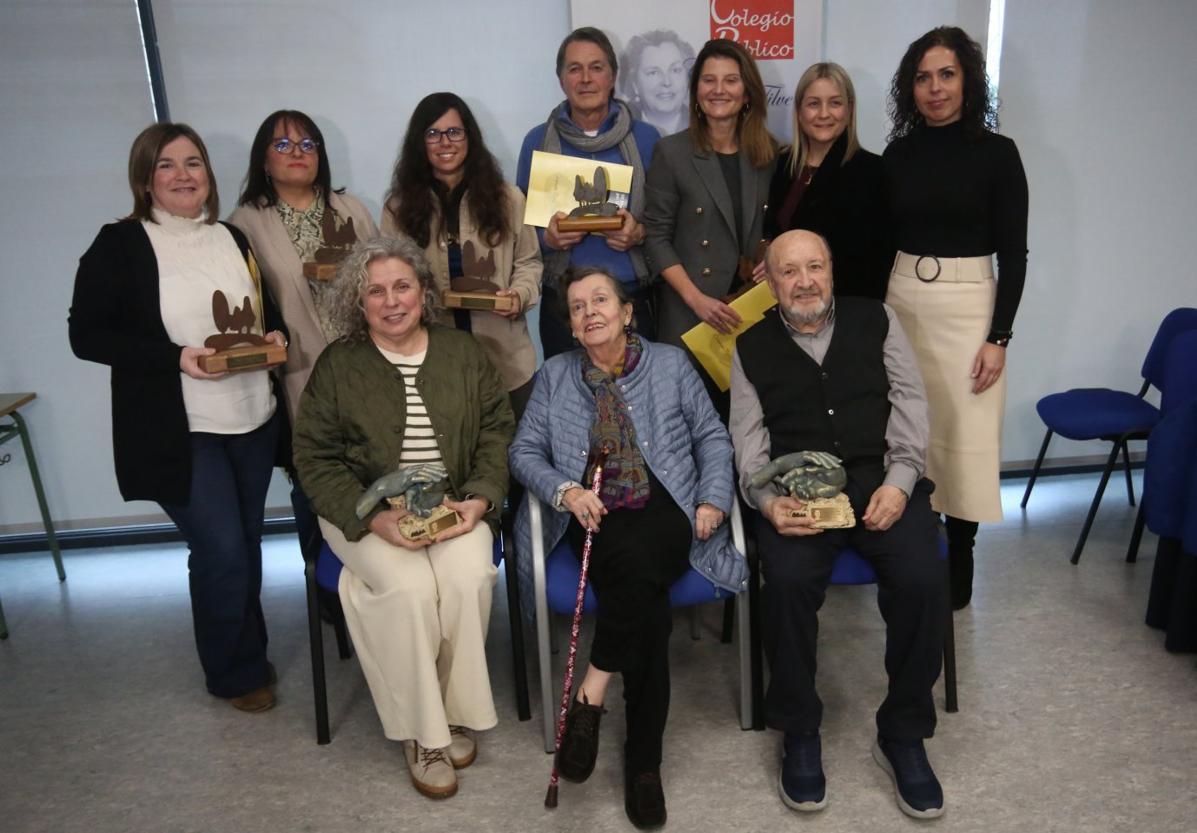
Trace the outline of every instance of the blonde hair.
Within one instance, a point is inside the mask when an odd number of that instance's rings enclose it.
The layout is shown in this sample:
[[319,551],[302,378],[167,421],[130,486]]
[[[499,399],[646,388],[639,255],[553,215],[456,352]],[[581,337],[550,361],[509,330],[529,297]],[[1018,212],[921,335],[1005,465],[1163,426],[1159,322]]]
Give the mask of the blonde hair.
[[810,141],[802,131],[798,113],[807,90],[817,80],[828,79],[838,86],[846,101],[848,116],[844,132],[846,139],[846,146],[841,164],[846,164],[860,148],[856,130],[856,98],[853,84],[846,70],[835,62],[819,62],[807,68],[800,78],[795,89],[792,117],[792,127],[794,139],[791,149],[788,172],[791,178],[797,176],[809,157]]

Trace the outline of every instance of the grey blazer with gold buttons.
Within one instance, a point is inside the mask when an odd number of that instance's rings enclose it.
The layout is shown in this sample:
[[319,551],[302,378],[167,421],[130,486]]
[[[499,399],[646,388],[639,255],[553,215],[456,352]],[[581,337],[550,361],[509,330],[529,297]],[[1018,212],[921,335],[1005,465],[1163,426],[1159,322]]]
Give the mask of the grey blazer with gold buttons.
[[[743,223],[738,236],[735,232],[735,212],[730,191],[715,153],[697,149],[689,130],[663,138],[656,146],[646,180],[647,195],[645,213],[646,236],[645,251],[654,273],[658,274],[666,268],[681,263],[693,283],[708,296],[719,297],[726,295],[736,274],[739,255],[752,256],[762,235],[763,219],[775,162],[756,169],[741,155],[740,170]],[[657,317],[657,340],[681,346],[681,335],[700,321],[677,293],[662,280],[658,296]]]

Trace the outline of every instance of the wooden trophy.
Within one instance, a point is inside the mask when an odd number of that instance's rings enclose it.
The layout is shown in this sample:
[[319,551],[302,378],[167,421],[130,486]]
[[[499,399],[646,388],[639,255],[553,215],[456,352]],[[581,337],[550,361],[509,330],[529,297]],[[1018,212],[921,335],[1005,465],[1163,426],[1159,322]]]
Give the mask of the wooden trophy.
[[494,251],[490,250],[484,258],[477,254],[473,241],[466,241],[462,246],[462,276],[451,279],[450,288],[442,294],[442,301],[447,308],[454,309],[508,312],[515,308],[516,297],[508,296],[497,296],[500,286],[492,280],[496,272]]
[[596,166],[593,183],[587,183],[580,174],[575,177],[574,197],[579,204],[567,217],[558,221],[559,230],[565,232],[595,232],[619,230],[623,225],[623,221],[617,214],[619,206],[608,200],[607,177],[605,170],[600,166]]
[[847,475],[840,458],[825,452],[802,451],[781,456],[764,466],[753,475],[749,484],[753,489],[761,488],[770,482],[775,482],[792,497],[803,501],[803,508],[791,510],[790,517],[811,517],[813,527],[823,529],[850,528],[856,526],[856,519],[848,497],[841,491],[847,484]]
[[[398,527],[401,534],[410,540],[431,539],[441,532],[460,524],[462,519],[456,511],[441,504],[431,509],[426,517],[413,513],[406,515],[398,521]],[[393,508],[407,510],[407,501],[404,494],[386,499]]]
[[326,205],[321,227],[322,235],[325,245],[314,252],[313,261],[303,262],[303,273],[305,278],[312,281],[328,282],[335,278],[341,263],[357,240],[354,229],[352,217],[347,217],[338,229],[335,213]]
[[198,357],[197,364],[206,373],[237,372],[270,368],[285,363],[287,356],[286,347],[266,340],[263,336],[251,331],[257,322],[250,297],[245,295],[241,306],[230,309],[227,297],[218,289],[212,296],[213,319],[219,332],[206,338],[203,346],[215,349],[217,353]]
[[724,303],[730,303],[753,288],[756,284],[753,275],[756,265],[764,259],[769,244],[768,240],[760,239],[754,249],[752,258],[741,255],[738,259],[736,276],[728,294],[722,299]]

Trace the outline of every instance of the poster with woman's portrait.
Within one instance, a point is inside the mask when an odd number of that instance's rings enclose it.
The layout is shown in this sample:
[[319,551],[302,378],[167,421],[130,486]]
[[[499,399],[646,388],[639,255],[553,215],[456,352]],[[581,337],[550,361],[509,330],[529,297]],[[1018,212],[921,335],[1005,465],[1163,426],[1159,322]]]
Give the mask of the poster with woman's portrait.
[[667,135],[687,128],[690,114],[689,77],[696,54],[710,38],[728,38],[742,43],[757,60],[769,100],[769,128],[778,139],[790,140],[792,96],[797,80],[808,65],[822,59],[822,0],[658,0],[650,4],[636,0],[571,0],[572,26],[596,26],[611,38],[619,63],[616,92],[632,108],[634,115]]

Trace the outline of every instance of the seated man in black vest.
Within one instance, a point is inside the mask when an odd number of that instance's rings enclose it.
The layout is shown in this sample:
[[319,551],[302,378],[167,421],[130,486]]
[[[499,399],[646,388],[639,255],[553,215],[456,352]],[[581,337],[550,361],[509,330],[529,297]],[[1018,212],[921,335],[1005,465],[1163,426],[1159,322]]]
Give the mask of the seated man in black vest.
[[[766,276],[779,304],[738,338],[732,367],[730,424],[741,486],[749,503],[760,510],[756,531],[764,578],[764,637],[772,675],[765,702],[766,724],[785,733],[780,785],[782,800],[796,810],[819,810],[826,805],[826,784],[821,762],[821,702],[815,690],[817,619],[836,556],[848,546],[870,561],[879,577],[878,603],[887,629],[885,664],[889,677],[888,693],[876,716],[878,735],[872,755],[894,780],[899,808],[915,818],[933,818],[943,813],[943,793],[926,757],[923,740],[933,734],[936,718],[931,689],[939,674],[948,609],[945,562],[939,558],[936,522],[928,497],[934,485],[922,478],[928,434],[927,403],[915,356],[891,309],[876,300],[832,296],[832,260],[825,239],[808,231],[790,231],[774,240],[766,257]],[[854,528],[826,530],[813,527],[811,518],[790,516],[804,504],[772,483],[751,489],[752,476],[773,458],[800,451],[824,451],[842,459],[848,481],[844,489],[858,521]]]

